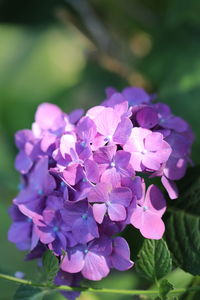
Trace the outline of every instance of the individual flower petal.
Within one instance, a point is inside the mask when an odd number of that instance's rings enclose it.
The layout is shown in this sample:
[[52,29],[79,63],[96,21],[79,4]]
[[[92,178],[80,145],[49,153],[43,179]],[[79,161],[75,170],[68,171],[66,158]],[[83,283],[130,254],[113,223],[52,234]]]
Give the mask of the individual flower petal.
[[108,191],[112,189],[111,185],[107,183],[99,183],[93,188],[92,188],[88,195],[88,201],[91,202],[104,202],[109,200]]
[[67,253],[62,261],[61,265],[61,269],[66,272],[72,273],[76,273],[80,272],[83,268],[85,263],[84,258],[84,254],[82,250],[82,247],[78,247],[78,246],[71,251]]
[[108,214],[109,216],[112,221],[124,221],[126,217],[126,211],[123,205],[118,204],[114,203],[113,203],[108,206]]
[[23,174],[29,173],[28,172],[31,168],[33,164],[33,163],[32,159],[28,156],[26,154],[22,149],[18,154],[15,161],[15,166],[16,170],[17,170]]
[[163,185],[168,193],[168,194],[171,199],[175,199],[178,198],[178,190],[176,185],[175,182],[172,181],[168,179],[164,176],[162,176],[161,179]]
[[117,144],[124,145],[127,141],[130,135],[131,135],[131,131],[133,127],[132,123],[131,122],[128,118],[123,118],[119,124],[118,125],[114,133],[113,137],[113,141]]
[[136,119],[139,125],[143,128],[151,129],[152,128],[156,125],[157,125],[158,121],[158,117],[156,111],[151,107],[146,106],[144,107],[138,111],[136,115]]
[[95,220],[100,224],[103,222],[104,217],[107,210],[107,208],[105,204],[94,204],[93,207],[93,212]]
[[82,270],[82,273],[84,277],[90,280],[100,280],[108,275],[110,271],[108,264],[105,257],[89,251],[86,256],[85,259],[85,264]]
[[127,87],[121,92],[128,101],[130,105],[137,105],[143,103],[149,103],[151,99],[151,98],[142,88],[138,87]]
[[133,266],[133,262],[130,259],[130,250],[128,244],[124,238],[120,237],[116,237],[113,241],[113,248],[112,252],[111,257],[112,266],[116,269],[120,271],[124,271],[129,269]]

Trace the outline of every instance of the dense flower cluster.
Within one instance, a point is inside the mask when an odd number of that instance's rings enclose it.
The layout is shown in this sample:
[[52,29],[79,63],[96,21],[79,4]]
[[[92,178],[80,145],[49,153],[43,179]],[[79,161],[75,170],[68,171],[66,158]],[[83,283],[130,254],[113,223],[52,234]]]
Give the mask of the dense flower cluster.
[[[99,280],[108,275],[111,267],[121,271],[131,268],[133,263],[130,259],[130,252],[129,247],[125,239],[116,235],[124,229],[128,223],[139,229],[144,238],[161,239],[165,229],[162,217],[166,209],[166,202],[160,189],[155,185],[145,186],[144,175],[150,177],[160,177],[162,188],[167,191],[171,199],[177,198],[177,189],[174,181],[183,177],[188,163],[193,139],[193,134],[187,123],[182,119],[173,115],[169,107],[165,104],[152,102],[154,97],[147,94],[143,89],[134,87],[127,87],[120,93],[111,87],[107,89],[107,98],[100,106],[96,106],[88,110],[84,116],[82,110],[77,110],[68,115],[52,104],[47,103],[39,104],[31,130],[22,130],[16,133],[16,144],[19,150],[15,164],[16,168],[21,174],[21,181],[19,194],[13,201],[10,211],[13,221],[8,234],[9,240],[15,243],[20,250],[30,250],[27,259],[40,258],[47,247],[52,250],[61,261],[61,268],[56,278],[56,283],[72,285],[78,285],[83,277],[92,280]],[[71,294],[67,293],[67,297],[75,298],[77,293]],[[63,249],[66,253],[63,259]]]

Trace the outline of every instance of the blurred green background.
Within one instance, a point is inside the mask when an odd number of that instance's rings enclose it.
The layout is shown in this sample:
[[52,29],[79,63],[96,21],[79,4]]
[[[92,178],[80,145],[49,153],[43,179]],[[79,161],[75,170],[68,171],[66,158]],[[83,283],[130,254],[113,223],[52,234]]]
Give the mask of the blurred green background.
[[[120,89],[128,85],[142,86],[150,92],[157,94],[158,100],[169,104],[176,115],[182,116],[191,124],[196,136],[196,141],[193,148],[193,162],[200,163],[200,124],[199,120],[200,106],[200,0],[165,0],[161,1],[137,0],[55,0],[47,1],[29,0],[0,0],[0,7],[0,272],[13,274],[17,271],[23,271],[27,278],[34,278],[37,273],[35,262],[23,262],[24,253],[20,253],[15,247],[7,241],[7,233],[10,223],[7,211],[12,199],[16,195],[19,177],[14,168],[14,160],[16,153],[14,142],[14,134],[17,129],[30,128],[38,104],[45,101],[55,103],[67,112],[80,107],[87,108],[98,103],[104,99],[104,89],[108,86],[113,86]],[[139,278],[134,270],[122,273],[113,273],[100,283],[94,283],[95,286],[126,288],[146,288],[150,284]],[[0,300],[8,300],[12,298],[16,285],[0,280]],[[187,285],[191,281],[191,276],[179,270],[175,270],[172,274],[174,285],[179,287]],[[132,259],[136,257],[140,244],[137,232],[128,230],[124,233],[132,247]],[[84,294],[80,298],[89,300],[110,299],[109,297]],[[114,299],[137,299],[137,297],[127,297],[118,295]],[[55,295],[53,299],[65,299],[61,296]]]

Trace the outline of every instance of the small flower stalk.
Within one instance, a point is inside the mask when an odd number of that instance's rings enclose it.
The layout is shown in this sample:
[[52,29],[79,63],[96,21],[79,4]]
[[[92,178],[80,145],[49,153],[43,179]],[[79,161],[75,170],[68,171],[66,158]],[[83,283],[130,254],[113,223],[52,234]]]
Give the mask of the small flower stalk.
[[[53,104],[45,103],[39,105],[35,115],[35,121],[32,125],[32,130],[26,129],[17,132],[15,138],[19,152],[15,161],[15,166],[21,175],[21,181],[19,187],[19,192],[10,208],[10,212],[13,222],[8,233],[8,239],[15,244],[21,250],[29,250],[26,259],[40,258],[46,249],[51,249],[60,262],[60,270],[55,279],[55,283],[78,286],[83,277],[92,280],[100,280],[108,275],[112,268],[122,271],[132,268],[133,264],[130,258],[130,252],[128,244],[125,239],[119,236],[125,227],[129,224],[138,229],[145,239],[161,239],[164,233],[165,227],[162,217],[166,209],[166,201],[163,194],[165,189],[171,199],[175,199],[179,196],[175,182],[183,177],[190,159],[191,148],[194,138],[192,131],[186,121],[174,115],[166,104],[154,102],[154,97],[146,93],[143,89],[135,87],[127,87],[120,93],[111,87],[106,90],[106,98],[101,105],[93,107],[84,114],[82,110],[77,110],[67,114]],[[160,177],[160,188],[154,184],[146,185],[144,178]],[[78,296],[78,292],[66,292],[66,297],[74,299]]]

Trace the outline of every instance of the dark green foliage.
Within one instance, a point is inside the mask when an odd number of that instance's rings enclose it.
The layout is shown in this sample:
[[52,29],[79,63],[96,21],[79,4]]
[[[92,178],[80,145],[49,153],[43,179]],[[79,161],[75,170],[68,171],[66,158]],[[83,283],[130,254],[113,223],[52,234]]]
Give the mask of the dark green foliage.
[[166,300],[167,298],[168,293],[172,290],[173,290],[173,285],[170,283],[169,282],[167,279],[164,279],[160,282],[159,287],[159,293],[162,300]]
[[48,292],[39,288],[35,288],[30,286],[24,285],[20,285],[18,289],[17,289],[13,298],[13,300],[42,300],[44,296],[44,295]]
[[170,272],[172,267],[172,263],[170,255],[170,253],[164,240],[152,240],[146,239],[143,244],[142,248],[139,253],[137,262],[136,263],[136,267],[138,272],[147,279],[154,282],[158,280],[166,275]]
[[190,184],[182,187],[182,193],[179,198],[173,204],[170,208],[167,215],[166,226],[166,237],[168,246],[173,255],[174,260],[178,266],[179,266],[184,270],[193,274],[194,275],[200,275],[200,173],[198,174],[198,169],[196,168],[193,173],[193,177],[190,170],[183,182],[187,183],[187,176]]
[[55,277],[56,276],[59,269],[59,264],[58,260],[51,250],[48,250],[44,253],[43,258],[43,267],[45,275],[46,281],[46,282],[50,284],[54,282],[53,281]]

